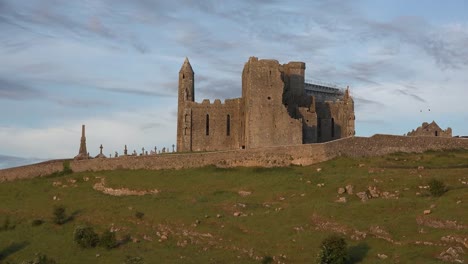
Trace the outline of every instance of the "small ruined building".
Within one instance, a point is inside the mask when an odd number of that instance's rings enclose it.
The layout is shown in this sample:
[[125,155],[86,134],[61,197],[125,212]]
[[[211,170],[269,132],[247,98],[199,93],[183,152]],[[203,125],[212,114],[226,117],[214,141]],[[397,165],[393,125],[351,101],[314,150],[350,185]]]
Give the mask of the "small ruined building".
[[430,124],[426,122],[422,123],[422,126],[418,127],[415,131],[414,129],[410,132],[407,133],[407,136],[425,136],[446,137],[452,137],[452,130],[450,127],[445,130],[441,129],[438,124],[434,121]]
[[305,62],[291,62],[281,65],[275,60],[261,60],[252,56],[245,65],[242,74],[242,98],[226,99],[223,104],[218,98],[212,103],[206,99],[199,103],[195,102],[194,72],[187,58],[179,71],[178,104],[177,150],[181,152],[222,150],[254,148],[285,145],[292,145],[323,142],[355,135],[355,126],[354,103],[348,89],[342,90],[321,85],[305,83]]

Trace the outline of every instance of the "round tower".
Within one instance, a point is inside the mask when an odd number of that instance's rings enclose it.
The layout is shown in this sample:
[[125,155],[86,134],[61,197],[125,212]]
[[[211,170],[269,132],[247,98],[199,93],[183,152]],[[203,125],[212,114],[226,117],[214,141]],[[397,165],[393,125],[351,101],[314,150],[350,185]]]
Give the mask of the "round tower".
[[190,102],[194,102],[195,97],[194,90],[194,72],[189,62],[188,58],[186,58],[179,72],[178,99],[178,115],[177,138],[177,152],[186,151],[191,151],[191,109]]

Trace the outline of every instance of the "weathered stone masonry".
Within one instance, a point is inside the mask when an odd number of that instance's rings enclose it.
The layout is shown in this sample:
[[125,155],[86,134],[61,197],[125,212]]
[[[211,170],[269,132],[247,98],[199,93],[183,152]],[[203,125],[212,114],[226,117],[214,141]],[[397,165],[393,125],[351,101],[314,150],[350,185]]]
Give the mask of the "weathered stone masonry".
[[[111,159],[91,159],[70,161],[70,166],[74,172],[97,171],[123,169],[144,169],[151,170],[195,168],[212,165],[222,167],[252,166],[267,167],[274,167],[294,165],[308,165],[332,159],[339,156],[359,157],[366,156],[377,156],[397,152],[414,152],[418,153],[431,150],[468,149],[468,139],[435,137],[415,137],[379,135],[368,138],[362,137],[352,137],[319,144],[305,144],[289,146],[280,146],[239,150],[218,151],[214,152],[186,153],[146,156],[123,156]],[[57,160],[31,165],[8,169],[0,170],[0,182],[3,181],[44,176],[62,170],[62,160]]]
[[[305,83],[305,62],[291,62],[281,65],[275,60],[259,60],[252,56],[244,67],[242,75],[242,98],[228,99],[223,103],[217,98],[212,105],[209,100],[204,100],[200,103],[195,102],[195,74],[188,60],[184,61],[179,73],[178,107],[177,152],[206,151],[244,149],[323,142],[355,135],[354,126],[354,103],[348,91],[344,92],[334,88],[322,87]],[[327,96],[316,96],[325,92],[321,89],[327,89]]]

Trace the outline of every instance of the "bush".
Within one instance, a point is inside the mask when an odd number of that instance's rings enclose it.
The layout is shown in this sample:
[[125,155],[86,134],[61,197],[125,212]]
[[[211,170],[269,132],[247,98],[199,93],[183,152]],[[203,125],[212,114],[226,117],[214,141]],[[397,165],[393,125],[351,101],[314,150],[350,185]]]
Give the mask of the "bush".
[[43,224],[44,222],[44,221],[40,219],[36,219],[32,221],[31,224],[33,226],[38,226]]
[[73,238],[76,243],[83,248],[89,248],[96,247],[96,246],[99,242],[99,238],[97,234],[94,231],[92,227],[84,226],[78,226],[74,231]]
[[68,160],[64,161],[63,162],[63,169],[62,174],[65,175],[73,173],[73,172],[70,166],[70,161]]
[[270,256],[264,256],[262,259],[261,263],[264,264],[268,264],[273,263],[273,258]]
[[445,184],[441,181],[435,179],[431,179],[428,183],[429,189],[429,191],[432,196],[437,197],[441,196],[447,191],[446,188]]
[[107,249],[111,249],[116,247],[117,246],[117,242],[115,233],[108,230],[106,230],[101,236],[100,243],[99,241],[100,246],[101,246]]
[[59,206],[55,206],[53,210],[53,222],[56,224],[61,225],[65,223],[66,221],[65,207],[60,205]]
[[144,213],[142,212],[137,211],[135,214],[135,217],[139,219],[142,219],[144,215]]
[[127,256],[125,261],[124,264],[144,264],[144,261],[142,257],[135,257]]
[[345,240],[341,237],[334,235],[332,235],[323,240],[321,246],[321,250],[318,258],[317,263],[322,264],[344,264],[348,260],[347,247]]

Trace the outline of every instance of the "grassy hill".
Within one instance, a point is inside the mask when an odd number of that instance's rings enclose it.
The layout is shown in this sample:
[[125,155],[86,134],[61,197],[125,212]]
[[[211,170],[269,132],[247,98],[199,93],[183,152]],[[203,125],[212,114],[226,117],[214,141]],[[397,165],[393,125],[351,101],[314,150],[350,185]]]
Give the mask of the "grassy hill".
[[[450,248],[462,248],[466,254],[460,253],[458,259],[467,261],[468,247],[468,151],[429,152],[422,154],[406,154],[398,153],[382,157],[357,159],[341,158],[307,167],[222,169],[211,167],[190,170],[134,171],[129,170],[76,173],[68,175],[0,183],[0,263],[18,263],[32,259],[38,253],[45,254],[59,263],[125,263],[127,256],[140,257],[147,263],[260,263],[269,256],[277,263],[314,263],[322,240],[332,234],[339,234],[346,239],[351,257],[350,263],[439,263],[438,255]],[[110,251],[101,247],[83,249],[73,242],[73,230],[82,224],[91,225],[98,234],[110,229],[116,232],[120,245]],[[437,179],[446,184],[449,190],[440,197],[431,197],[426,186],[430,179]],[[52,220],[53,207],[63,205],[69,218],[64,225],[55,225]],[[355,193],[367,191],[367,195],[379,196],[363,202]],[[353,185],[353,194],[338,194],[338,189]],[[142,194],[146,191],[154,191],[140,196],[127,194]],[[336,202],[344,196],[347,202]],[[103,190],[109,193],[125,195],[119,196],[106,194]],[[424,214],[424,210],[431,210],[430,214]]]

